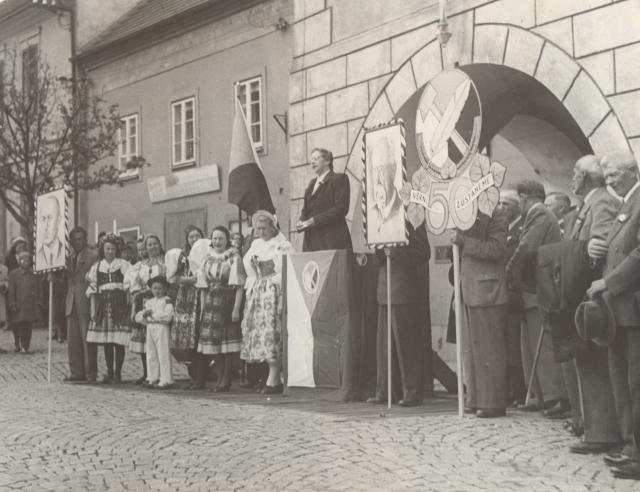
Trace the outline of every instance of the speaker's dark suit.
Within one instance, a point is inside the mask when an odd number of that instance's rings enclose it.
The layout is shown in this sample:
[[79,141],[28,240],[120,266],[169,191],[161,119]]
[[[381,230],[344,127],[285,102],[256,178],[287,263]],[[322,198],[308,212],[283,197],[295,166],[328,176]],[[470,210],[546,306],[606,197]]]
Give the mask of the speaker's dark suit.
[[330,171],[319,185],[315,193],[313,192],[317,177],[312,180],[305,191],[303,208],[299,219],[303,221],[313,218],[313,226],[304,231],[303,251],[313,251],[333,249],[352,249],[351,237],[345,218],[349,210],[350,194],[349,178],[344,174]]

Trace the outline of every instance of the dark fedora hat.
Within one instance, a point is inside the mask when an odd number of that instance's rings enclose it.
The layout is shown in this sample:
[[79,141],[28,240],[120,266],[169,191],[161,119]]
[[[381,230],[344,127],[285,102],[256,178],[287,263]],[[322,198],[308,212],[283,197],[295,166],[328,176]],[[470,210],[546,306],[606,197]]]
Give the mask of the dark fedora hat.
[[511,274],[514,287],[519,291],[525,293],[536,294],[537,292],[536,286],[537,286],[536,278],[538,257],[537,250],[524,252],[516,261],[513,266]]
[[151,288],[154,283],[161,283],[165,288],[169,288],[171,286],[170,285],[165,276],[159,275],[156,276],[151,278],[150,278],[147,283],[148,287]]
[[576,310],[574,318],[577,332],[580,337],[585,340],[591,340],[596,344],[603,347],[611,344],[615,338],[616,332],[616,324],[614,315],[610,307],[610,298],[608,292],[604,292],[602,296],[599,296],[594,299],[585,300],[580,304]]

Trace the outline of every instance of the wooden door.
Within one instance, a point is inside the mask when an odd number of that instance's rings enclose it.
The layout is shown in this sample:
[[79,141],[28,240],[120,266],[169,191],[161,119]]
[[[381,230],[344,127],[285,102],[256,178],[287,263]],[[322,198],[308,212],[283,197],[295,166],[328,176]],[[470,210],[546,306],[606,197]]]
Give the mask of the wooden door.
[[165,214],[164,223],[164,247],[166,251],[173,248],[180,248],[184,246],[185,238],[185,228],[190,225],[198,226],[206,235],[206,220],[207,212],[205,207],[201,209],[197,209],[185,211],[170,213]]

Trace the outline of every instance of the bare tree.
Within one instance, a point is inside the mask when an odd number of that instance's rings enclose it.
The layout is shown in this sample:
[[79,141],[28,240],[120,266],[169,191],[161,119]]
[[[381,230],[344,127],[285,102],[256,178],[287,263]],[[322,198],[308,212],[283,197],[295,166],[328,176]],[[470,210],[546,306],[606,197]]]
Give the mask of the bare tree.
[[[78,190],[94,190],[106,185],[122,184],[120,178],[121,170],[110,164],[100,163],[103,159],[114,155],[118,147],[118,133],[121,123],[116,105],[109,105],[99,97],[90,94],[90,83],[87,79],[74,80],[56,76],[45,62],[36,60],[30,72],[26,72],[24,66],[21,80],[17,76],[14,56],[10,69],[0,71],[0,199],[9,213],[13,216],[31,239],[34,225],[36,196],[48,190],[65,184],[73,189],[76,175]],[[126,164],[128,168],[136,168],[145,164],[144,158],[139,157]]]

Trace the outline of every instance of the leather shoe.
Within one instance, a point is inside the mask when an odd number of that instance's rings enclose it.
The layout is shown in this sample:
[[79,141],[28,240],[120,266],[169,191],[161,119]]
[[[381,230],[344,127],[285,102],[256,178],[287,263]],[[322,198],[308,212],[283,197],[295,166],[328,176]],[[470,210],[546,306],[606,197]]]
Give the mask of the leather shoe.
[[274,386],[269,385],[265,385],[264,389],[263,390],[263,394],[267,395],[272,394],[282,394],[284,389],[283,384],[279,384]]
[[77,382],[86,381],[86,379],[82,377],[70,376],[63,378],[63,382]]
[[418,406],[422,403],[420,402],[415,400],[407,399],[402,399],[398,401],[398,405],[402,407],[413,407]]
[[614,448],[618,446],[618,443],[604,443],[582,442],[577,443],[577,444],[570,446],[569,451],[576,454],[598,454],[607,452]]
[[479,418],[491,418],[502,417],[506,416],[506,410],[503,408],[488,408],[486,409],[478,409],[475,415]]
[[640,462],[633,462],[628,464],[620,466],[619,468],[614,468],[612,471],[613,476],[617,478],[623,479],[627,479],[640,480]]
[[606,465],[614,467],[619,467],[628,464],[632,462],[630,456],[624,453],[619,452],[617,453],[612,453],[606,454],[603,458]]

